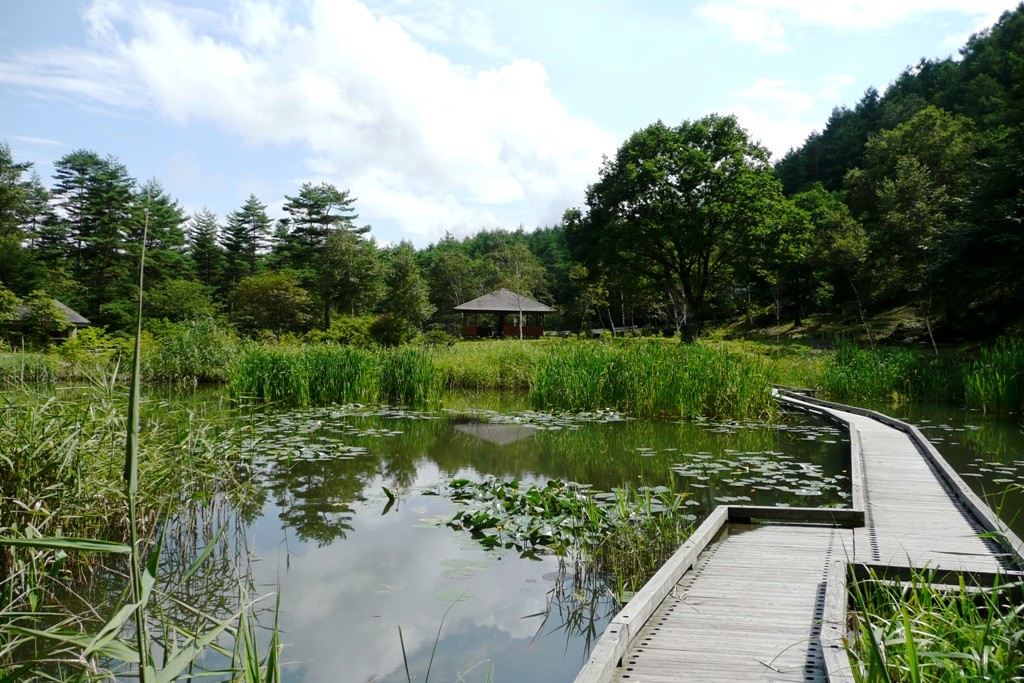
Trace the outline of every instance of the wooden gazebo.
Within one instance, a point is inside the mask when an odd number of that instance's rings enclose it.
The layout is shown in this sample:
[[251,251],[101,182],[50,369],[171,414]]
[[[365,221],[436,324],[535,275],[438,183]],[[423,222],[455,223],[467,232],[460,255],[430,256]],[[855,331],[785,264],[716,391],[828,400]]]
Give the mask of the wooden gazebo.
[[[539,337],[543,335],[543,316],[556,310],[551,307],[506,289],[500,289],[455,307],[454,310],[463,314],[463,337]],[[514,316],[511,324],[507,324],[507,318],[510,314]]]

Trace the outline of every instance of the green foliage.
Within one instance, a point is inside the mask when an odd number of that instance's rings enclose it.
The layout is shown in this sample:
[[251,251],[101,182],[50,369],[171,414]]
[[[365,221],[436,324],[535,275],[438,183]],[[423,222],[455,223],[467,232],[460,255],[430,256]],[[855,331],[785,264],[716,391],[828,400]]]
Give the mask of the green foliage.
[[828,360],[822,376],[822,385],[828,396],[841,400],[860,401],[864,400],[889,401],[896,404],[917,401],[949,402],[963,400],[964,382],[961,366],[954,358],[941,358],[915,350],[894,347],[870,349],[859,348],[851,344],[841,344]]
[[325,331],[315,329],[308,332],[304,337],[305,341],[311,344],[332,344],[351,345],[364,348],[375,344],[370,332],[370,328],[376,319],[375,316],[365,315],[342,315],[333,318],[329,329]]
[[0,281],[0,325],[13,321],[20,302],[19,298],[12,292],[8,289]]
[[1024,409],[1024,340],[1017,338],[1001,338],[994,345],[982,349],[978,357],[967,364],[965,369],[966,403],[968,407],[994,412],[1018,412]]
[[563,554],[572,554],[591,572],[609,572],[623,591],[638,590],[692,532],[695,517],[684,512],[683,498],[664,487],[616,490],[611,493],[595,493],[578,484],[553,479],[542,486],[532,485],[525,487],[517,481],[502,482],[489,478],[479,483],[460,478],[449,483],[449,496],[466,507],[455,514],[449,525],[469,532],[486,548],[513,548],[525,553],[542,550]]
[[465,342],[459,342],[455,346],[435,350],[435,361],[443,385],[450,388],[473,389],[491,389],[528,391],[532,385],[537,365],[550,350],[550,345],[545,341],[523,341],[506,339]]
[[60,335],[73,327],[64,311],[56,304],[55,300],[44,291],[36,290],[23,300],[25,312],[21,319],[20,328],[22,333],[27,341],[35,345],[44,346],[50,343],[54,337]]
[[431,354],[427,349],[407,346],[388,351],[382,351],[378,353],[379,375],[379,399],[384,403],[393,405],[423,406],[437,399],[439,392],[438,374],[433,364]]
[[412,339],[414,331],[406,320],[394,314],[385,313],[377,316],[371,324],[368,331],[371,339],[377,344],[384,347],[394,347],[403,345]]
[[227,215],[227,223],[223,236],[226,284],[225,289],[229,289],[245,278],[256,275],[258,268],[258,257],[268,244],[271,230],[271,222],[266,213],[267,206],[254,195],[250,195],[241,208]]
[[458,338],[440,329],[434,329],[426,332],[420,335],[415,339],[415,343],[422,346],[437,347],[445,347],[450,348],[455,346],[458,342]]
[[272,332],[299,332],[304,330],[311,320],[312,301],[307,291],[300,286],[296,277],[289,273],[273,271],[247,277],[237,283],[231,292],[231,318],[240,330],[252,334],[259,330],[268,330]]
[[774,406],[770,398],[771,376],[770,367],[758,357],[736,354],[722,347],[708,344],[687,345],[639,340],[627,343],[573,342],[556,346],[538,365],[530,397],[535,406],[580,410],[611,408],[643,416],[721,417],[746,418],[766,417],[773,414]]
[[709,300],[725,285],[729,270],[736,265],[751,235],[776,219],[782,199],[781,188],[767,164],[769,152],[751,141],[734,117],[710,116],[672,128],[659,122],[633,134],[602,167],[599,181],[587,189],[588,214],[566,228],[569,245],[596,272],[609,265],[624,267],[648,278],[659,291],[668,293],[676,327],[685,336],[695,336]]
[[363,403],[395,403],[420,406],[436,398],[440,385],[429,353],[423,349],[403,348],[372,351],[349,346],[325,345],[291,348],[249,347],[241,352],[237,362],[232,365],[228,386],[231,394],[235,399],[300,407],[358,402]]
[[978,589],[963,580],[951,589],[931,585],[928,574],[923,572],[905,584],[871,580],[854,582],[850,588],[856,608],[852,618],[855,628],[849,647],[855,681],[866,683],[898,681],[926,682],[955,681],[1016,681],[1024,668],[1024,651],[1021,640],[1024,633],[1024,608],[1015,597],[1020,584]]
[[148,344],[143,366],[143,374],[147,380],[195,383],[200,382],[222,382],[227,380],[229,365],[238,349],[238,342],[234,334],[216,323],[214,319],[209,317],[155,326],[152,330],[152,342]]
[[151,287],[146,296],[144,312],[147,319],[165,319],[171,322],[178,322],[212,317],[216,312],[215,305],[205,286],[198,281],[182,279],[167,279]]
[[130,352],[130,344],[127,339],[109,334],[101,327],[90,326],[80,329],[75,336],[62,344],[58,350],[59,357],[72,363],[81,364],[93,363],[100,369],[108,368],[122,359],[126,359]]
[[224,250],[219,243],[221,228],[216,214],[204,206],[202,210],[192,216],[187,232],[188,236],[188,252],[192,260],[196,276],[201,283],[211,291],[222,287],[226,261]]
[[434,312],[434,306],[430,303],[428,288],[416,265],[414,248],[411,243],[403,241],[388,253],[384,279],[384,295],[380,305],[382,311],[404,321],[411,327],[418,327]]

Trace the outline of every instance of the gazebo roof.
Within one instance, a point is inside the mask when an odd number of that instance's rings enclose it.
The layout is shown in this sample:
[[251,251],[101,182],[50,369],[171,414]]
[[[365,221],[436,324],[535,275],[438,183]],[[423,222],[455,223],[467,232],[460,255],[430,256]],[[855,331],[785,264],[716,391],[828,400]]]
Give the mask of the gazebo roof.
[[[82,327],[92,325],[89,320],[66,305],[61,301],[54,299],[55,306],[67,317],[68,322],[77,327]],[[14,322],[20,322],[25,318],[28,313],[28,309],[24,306],[20,306],[15,310],[14,317]]]
[[548,313],[555,312],[554,308],[503,288],[467,302],[455,307],[454,311],[467,312],[498,313]]

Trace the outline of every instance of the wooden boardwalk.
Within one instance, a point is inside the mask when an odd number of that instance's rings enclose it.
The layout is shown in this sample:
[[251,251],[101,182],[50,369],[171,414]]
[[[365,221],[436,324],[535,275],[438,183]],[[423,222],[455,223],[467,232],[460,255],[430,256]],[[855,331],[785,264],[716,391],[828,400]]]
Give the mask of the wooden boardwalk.
[[[998,576],[1020,578],[1022,543],[965,484],[915,428],[879,414],[781,392],[776,397],[789,406],[822,414],[847,426],[850,431],[852,510],[720,506],[658,573],[612,621],[577,678],[577,683],[604,681],[843,681],[852,680],[843,644],[846,620],[846,577],[852,569],[902,577],[914,568],[935,570],[936,580],[965,574],[984,583]],[[981,536],[986,533],[1000,534],[1002,544]]]

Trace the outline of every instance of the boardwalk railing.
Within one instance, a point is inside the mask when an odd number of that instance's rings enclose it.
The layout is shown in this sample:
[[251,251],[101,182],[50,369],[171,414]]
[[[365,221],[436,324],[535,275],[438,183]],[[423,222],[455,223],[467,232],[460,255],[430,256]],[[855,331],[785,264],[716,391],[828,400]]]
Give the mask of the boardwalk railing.
[[[851,577],[908,578],[913,571],[928,568],[936,582],[957,584],[960,576],[977,586],[1022,579],[1024,544],[967,485],[916,427],[874,411],[824,401],[778,387],[772,392],[782,404],[827,417],[850,430],[851,507],[847,509],[720,505],[610,623],[576,679],[576,683],[674,678],[689,680],[742,680],[765,677],[775,680],[852,682],[853,678],[846,650],[847,582]],[[919,511],[936,517],[935,550],[928,532],[904,539],[903,506],[935,507]],[[994,550],[981,542],[986,538],[999,544]],[[949,543],[962,544],[962,552],[949,550]],[[754,585],[763,575],[767,584]],[[750,527],[753,521],[770,524]]]

